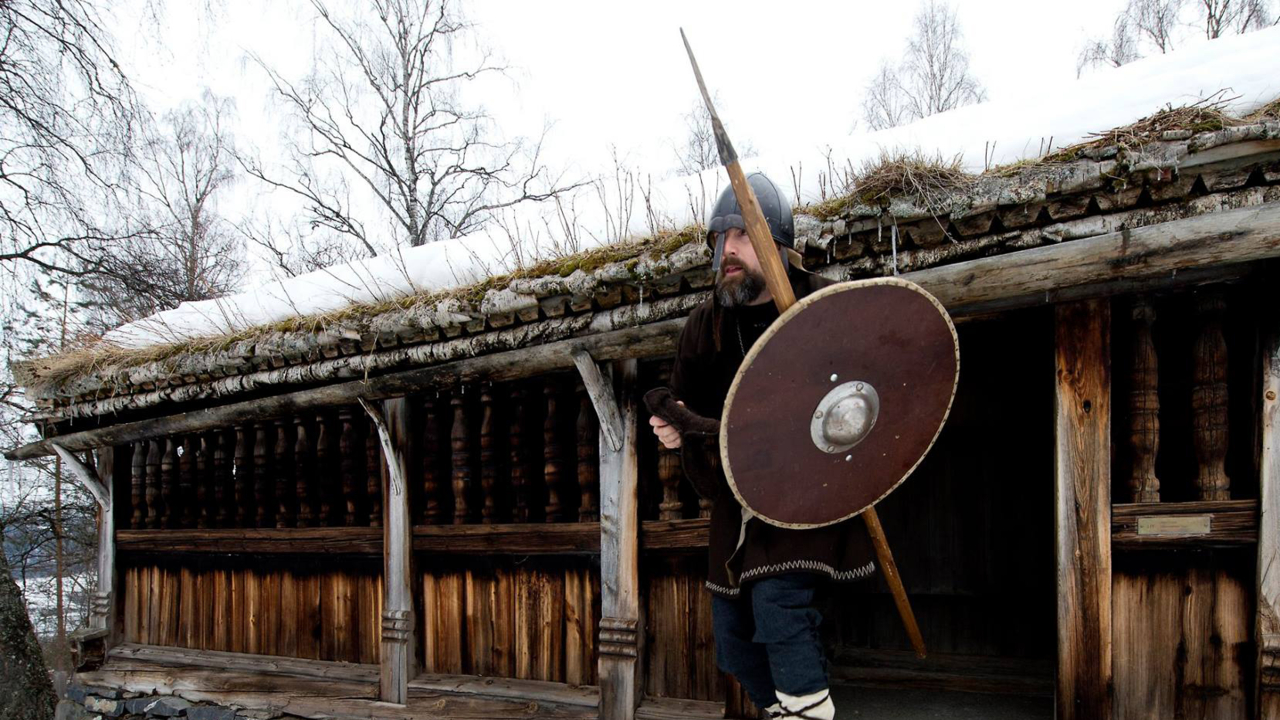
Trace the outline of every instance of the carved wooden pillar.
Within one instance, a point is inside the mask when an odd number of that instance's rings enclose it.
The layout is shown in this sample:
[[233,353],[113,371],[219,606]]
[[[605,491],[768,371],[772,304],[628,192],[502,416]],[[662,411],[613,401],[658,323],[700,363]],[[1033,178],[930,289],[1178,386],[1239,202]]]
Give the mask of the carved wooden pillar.
[[365,444],[366,491],[368,500],[367,504],[368,514],[368,525],[372,527],[381,527],[383,523],[382,488],[382,480],[383,464],[377,428],[370,419],[367,425]]
[[[403,704],[408,702],[408,683],[418,672],[415,647],[416,622],[413,598],[413,584],[417,577],[413,562],[409,491],[409,474],[408,447],[414,441],[410,434],[409,403],[403,397],[382,402],[383,419],[381,430],[385,433],[388,479],[385,498],[386,524],[384,551],[384,588],[381,619],[380,668],[380,699],[386,702]],[[370,428],[370,434],[378,435],[379,428]]]
[[438,413],[443,411],[441,404],[431,397],[423,402],[424,418],[424,427],[421,445],[423,505],[422,522],[428,525],[441,524],[444,520],[444,510],[440,501],[441,486],[438,472],[442,459],[440,451]]
[[564,463],[559,428],[559,415],[557,407],[558,382],[554,377],[546,381],[543,391],[546,403],[546,414],[543,429],[544,481],[547,489],[546,522],[559,522],[564,520],[565,513],[561,498]]
[[276,441],[273,456],[273,467],[275,475],[275,490],[277,513],[275,524],[277,528],[295,527],[295,498],[291,497],[295,486],[295,471],[291,472],[293,460],[292,455],[293,444],[289,435],[289,419],[279,417],[275,422]]
[[294,457],[294,485],[298,508],[296,519],[297,528],[313,527],[316,523],[315,497],[312,490],[314,469],[313,454],[305,421],[301,415],[294,418],[295,432]]
[[1193,363],[1192,405],[1194,416],[1194,442],[1199,468],[1195,483],[1200,500],[1230,500],[1230,480],[1226,474],[1224,465],[1228,441],[1227,350],[1221,321],[1225,305],[1222,295],[1215,294],[1203,294],[1197,298],[1197,314],[1200,320],[1200,331],[1195,344]]
[[268,422],[260,422],[255,427],[255,437],[253,449],[253,465],[252,469],[254,502],[256,507],[255,516],[255,526],[261,528],[271,527],[274,523],[272,484],[270,469]]
[[453,422],[450,435],[452,459],[452,486],[454,498],[454,524],[466,524],[471,516],[468,498],[472,481],[467,427],[463,395],[463,390],[460,386],[455,392],[451,400],[453,411]]
[[634,359],[616,363],[618,386],[616,397],[621,427],[615,428],[622,442],[618,450],[603,441],[600,448],[601,594],[598,671],[600,691],[599,716],[602,720],[631,720],[643,694],[641,663],[643,644],[639,564],[639,533],[637,443],[639,431],[635,394],[637,364]]
[[175,442],[172,437],[164,439],[164,451],[160,463],[160,485],[161,505],[160,526],[165,529],[173,529],[177,523],[179,510],[176,506],[177,502],[177,455]]
[[510,396],[511,408],[509,437],[511,470],[510,475],[512,490],[512,521],[516,523],[526,523],[530,520],[528,450],[523,443],[528,420],[524,388],[517,386],[512,389]]
[[234,484],[233,469],[230,463],[227,448],[227,432],[221,430],[216,432],[216,445],[213,451],[212,461],[215,486],[215,501],[217,508],[215,522],[217,527],[231,527],[235,513],[234,504]]
[[[662,499],[659,505],[659,520],[679,520],[683,514],[683,508],[679,492],[682,473],[679,454],[675,451],[667,448],[655,438],[657,449],[657,473],[662,492]],[[659,385],[669,385],[672,368],[670,362],[664,362],[659,371]]]
[[236,436],[233,460],[235,515],[235,527],[244,528],[252,527],[253,515],[252,509],[253,503],[252,487],[251,482],[253,469],[251,460],[252,452],[248,435],[248,429],[244,426],[238,426],[235,430]]
[[178,462],[178,475],[177,494],[179,507],[176,520],[178,527],[186,529],[194,527],[195,523],[194,492],[195,484],[195,443],[190,435],[181,439],[181,452]]
[[146,469],[146,463],[147,441],[134,442],[131,460],[131,489],[130,504],[131,510],[130,529],[141,529],[145,526],[146,518],[146,481],[145,477]]
[[495,492],[497,474],[494,431],[493,402],[492,385],[485,383],[481,393],[481,418],[479,444],[480,449],[479,454],[483,500],[481,511],[481,523],[486,524],[493,524],[497,511]]
[[363,447],[358,445],[353,420],[354,414],[351,408],[344,408],[338,412],[341,425],[341,434],[339,440],[339,445],[341,476],[341,484],[345,510],[344,523],[348,526],[355,526],[359,519],[359,499],[357,493],[357,452],[363,453]]
[[210,487],[214,481],[212,470],[211,444],[207,435],[203,434],[194,439],[193,445],[197,447],[195,460],[196,470],[196,480],[197,528],[204,529],[211,527],[216,512],[211,512],[209,505],[210,495]]
[[163,454],[163,440],[159,439],[149,440],[146,462],[146,474],[145,500],[147,505],[146,524],[147,529],[157,529],[161,527],[161,518],[160,467]]
[[1132,351],[1133,360],[1130,397],[1130,444],[1132,456],[1132,471],[1129,483],[1132,502],[1160,502],[1160,483],[1155,473],[1155,464],[1159,442],[1158,360],[1152,337],[1152,326],[1156,313],[1148,301],[1139,298],[1132,309],[1134,324]]
[[333,445],[334,434],[324,414],[317,414],[316,420],[317,436],[315,454],[315,501],[318,507],[317,524],[322,527],[335,525],[334,510],[334,500],[335,479],[334,464],[336,458]]
[[599,481],[598,455],[599,441],[598,421],[589,396],[583,383],[579,382],[575,388],[579,403],[576,426],[577,444],[577,475],[580,492],[579,522],[593,522],[599,520],[599,507],[598,503]]

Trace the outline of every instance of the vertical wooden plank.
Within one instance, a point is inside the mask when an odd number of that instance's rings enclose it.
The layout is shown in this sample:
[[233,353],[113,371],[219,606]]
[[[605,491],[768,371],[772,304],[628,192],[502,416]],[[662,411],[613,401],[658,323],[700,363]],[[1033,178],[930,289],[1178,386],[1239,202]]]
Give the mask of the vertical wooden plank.
[[536,578],[540,587],[537,606],[538,634],[536,654],[537,658],[535,674],[537,679],[555,682],[563,682],[564,674],[564,635],[563,618],[565,610],[564,585],[564,576],[562,571],[554,568],[538,570]]
[[426,616],[424,623],[425,658],[428,672],[447,674],[461,674],[463,670],[463,644],[465,640],[465,627],[464,602],[465,584],[461,573],[437,569],[424,575],[424,584]]
[[720,681],[720,674],[716,665],[712,619],[712,602],[710,593],[704,586],[705,574],[700,565],[695,565],[689,577],[693,607],[693,637],[694,657],[692,662],[693,686],[693,699],[712,700],[722,698],[724,691]]
[[321,614],[321,586],[320,575],[317,571],[309,569],[297,577],[297,657],[315,659],[320,658],[320,637],[322,621]]
[[1182,578],[1167,573],[1153,574],[1117,573],[1113,582],[1114,634],[1114,720],[1140,720],[1144,718],[1175,718],[1176,687],[1174,679],[1178,656],[1186,657],[1185,653],[1179,653],[1180,635],[1177,631],[1181,624]]
[[123,600],[125,612],[124,617],[124,642],[135,643],[140,643],[139,630],[139,597],[140,591],[138,578],[139,574],[137,565],[126,568],[124,573]]
[[199,648],[199,619],[197,613],[197,598],[195,578],[195,574],[189,565],[185,564],[179,569],[179,584],[178,645],[187,648]]
[[514,676],[518,679],[531,679],[535,677],[537,612],[537,593],[539,589],[535,580],[536,574],[533,569],[522,565],[514,571]]
[[158,620],[159,630],[158,644],[168,646],[176,645],[178,610],[177,603],[178,575],[168,564],[158,567],[159,600],[158,604],[159,616]]
[[514,677],[515,667],[515,605],[513,572],[509,569],[500,567],[494,571],[492,586],[492,614],[494,622],[493,633],[492,666],[494,674],[501,677]]
[[614,451],[601,432],[600,457],[601,586],[601,613],[599,643],[599,681],[601,690],[600,717],[604,720],[631,720],[643,694],[641,662],[642,648],[639,582],[639,532],[637,451],[638,429],[635,402],[637,361],[630,359],[615,363],[617,402],[622,419],[622,448]]
[[230,588],[230,603],[231,613],[229,619],[229,645],[228,650],[232,652],[245,652],[248,623],[247,611],[248,607],[245,578],[249,571],[241,568],[228,571]]
[[493,602],[493,580],[491,575],[483,569],[470,569],[465,572],[465,619],[467,630],[468,655],[470,663],[464,672],[476,675],[491,676],[495,674],[493,666],[494,631]]
[[346,568],[333,572],[333,655],[331,659],[347,662],[358,662],[358,649],[354,641],[356,627],[357,605],[354,595],[353,579],[351,574]]
[[279,617],[276,648],[277,654],[288,657],[298,657],[299,615],[296,611],[298,604],[298,580],[296,574],[287,568],[279,572],[279,588],[278,597]]
[[1260,484],[1260,508],[1257,573],[1257,615],[1255,635],[1258,651],[1257,665],[1258,673],[1257,701],[1258,717],[1264,719],[1280,718],[1280,316],[1271,309],[1266,314],[1263,351],[1262,414],[1261,423],[1262,445]]
[[1057,717],[1063,720],[1107,720],[1111,714],[1109,690],[1112,677],[1111,637],[1110,470],[1110,301],[1103,299],[1059,305],[1056,309],[1056,432],[1055,473],[1058,609],[1058,652]]
[[245,652],[258,654],[265,653],[263,639],[263,599],[262,588],[263,576],[261,572],[255,569],[250,569],[245,572],[246,623]]
[[591,612],[589,606],[584,608],[584,600],[588,599],[582,587],[590,581],[584,568],[570,567],[564,570],[564,646],[565,670],[564,681],[569,684],[576,685],[588,684],[590,672],[587,664],[591,661],[589,638],[593,628],[589,624]]
[[230,648],[230,628],[233,623],[231,605],[231,573],[225,569],[220,567],[212,570],[213,598],[212,639],[208,649],[227,652]]
[[336,615],[340,582],[337,571],[331,569],[320,574],[321,598],[319,649],[319,659],[330,660],[337,659],[335,631],[337,624],[337,619]]

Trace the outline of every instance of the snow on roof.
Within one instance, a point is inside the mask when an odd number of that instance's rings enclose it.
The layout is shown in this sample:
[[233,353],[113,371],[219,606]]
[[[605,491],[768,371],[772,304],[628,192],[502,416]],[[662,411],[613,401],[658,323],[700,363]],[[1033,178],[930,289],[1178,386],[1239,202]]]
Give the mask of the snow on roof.
[[[696,224],[724,184],[723,170],[714,169],[695,176],[672,179],[623,198],[603,181],[575,199],[576,223],[566,229],[548,205],[521,207],[512,218],[473,234],[269,283],[216,300],[187,303],[108,332],[103,341],[119,347],[136,348],[227,334],[289,319],[470,285],[491,276],[512,272],[530,257],[546,258],[569,246],[583,250]],[[1224,110],[1241,116],[1280,96],[1280,31],[1279,27],[1239,36],[1227,37],[1140,61],[1070,83],[1034,88],[1021,95],[957,109],[889,130],[834,139],[827,144],[798,139],[792,150],[750,162],[785,185],[794,168],[859,167],[887,153],[914,151],[946,158],[959,157],[962,168],[974,172],[1045,155],[1051,150],[1084,141],[1095,131],[1128,124],[1164,106],[1193,104],[1222,92]],[[799,174],[799,204],[821,201],[831,181],[811,169]],[[733,118],[726,118],[731,134]]]

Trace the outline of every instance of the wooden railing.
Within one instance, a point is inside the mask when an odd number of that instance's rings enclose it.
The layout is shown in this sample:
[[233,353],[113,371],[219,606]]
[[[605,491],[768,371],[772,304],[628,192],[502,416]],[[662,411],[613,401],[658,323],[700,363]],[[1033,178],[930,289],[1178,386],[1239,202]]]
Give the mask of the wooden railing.
[[[1115,312],[1128,314],[1128,338],[1115,344],[1120,366],[1127,372],[1128,398],[1117,398],[1116,409],[1124,411],[1127,440],[1117,448],[1117,454],[1127,466],[1126,483],[1113,505],[1113,543],[1117,548],[1226,547],[1255,544],[1257,537],[1258,508],[1251,489],[1234,495],[1232,477],[1227,473],[1229,449],[1242,458],[1246,451],[1237,445],[1251,445],[1257,429],[1252,415],[1233,411],[1232,403],[1251,404],[1251,387],[1235,387],[1228,369],[1231,363],[1253,367],[1257,362],[1251,334],[1237,332],[1235,352],[1231,354],[1223,324],[1230,304],[1246,305],[1248,300],[1214,288],[1158,301],[1146,296],[1117,302]],[[1159,474],[1161,465],[1177,476],[1172,487]],[[1179,460],[1176,466],[1161,458],[1162,451]],[[1248,489],[1257,481],[1249,477]]]

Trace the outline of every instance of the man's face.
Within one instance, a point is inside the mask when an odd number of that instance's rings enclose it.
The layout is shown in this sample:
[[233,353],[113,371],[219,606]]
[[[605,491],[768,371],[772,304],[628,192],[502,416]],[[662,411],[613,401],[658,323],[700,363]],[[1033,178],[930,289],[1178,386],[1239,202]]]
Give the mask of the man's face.
[[732,307],[768,301],[767,297],[762,299],[761,294],[767,288],[757,255],[747,233],[739,228],[730,228],[725,232],[723,256],[720,269],[716,278],[716,294],[722,305]]

